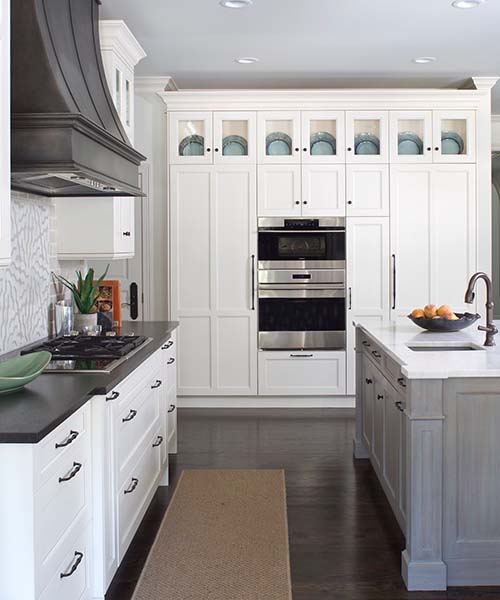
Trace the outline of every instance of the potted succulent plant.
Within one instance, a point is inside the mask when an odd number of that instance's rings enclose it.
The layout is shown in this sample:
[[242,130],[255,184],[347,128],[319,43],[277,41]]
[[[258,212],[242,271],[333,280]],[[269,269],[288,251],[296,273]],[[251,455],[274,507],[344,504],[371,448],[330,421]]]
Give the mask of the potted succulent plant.
[[54,274],[57,280],[71,292],[75,304],[78,311],[74,316],[74,328],[78,331],[82,331],[87,327],[96,327],[98,314],[96,303],[99,293],[99,286],[106,276],[109,268],[108,264],[104,273],[94,282],[94,268],[89,268],[87,273],[84,277],[81,271],[76,271],[77,283],[73,283],[61,275]]

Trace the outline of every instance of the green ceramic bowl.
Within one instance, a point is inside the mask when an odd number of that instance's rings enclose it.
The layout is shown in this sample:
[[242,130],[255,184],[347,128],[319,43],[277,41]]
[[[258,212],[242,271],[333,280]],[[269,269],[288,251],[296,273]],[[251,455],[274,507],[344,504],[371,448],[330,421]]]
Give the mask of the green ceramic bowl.
[[52,357],[51,353],[46,351],[41,351],[28,354],[10,359],[0,363],[0,394],[4,394],[16,391],[20,389],[38,377],[48,365]]

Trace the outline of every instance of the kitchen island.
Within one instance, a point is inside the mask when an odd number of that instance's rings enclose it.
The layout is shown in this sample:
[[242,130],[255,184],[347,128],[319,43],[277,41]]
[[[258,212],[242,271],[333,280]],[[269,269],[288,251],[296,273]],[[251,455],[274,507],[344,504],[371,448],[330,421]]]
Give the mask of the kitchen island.
[[484,335],[473,326],[465,331],[453,333],[428,333],[409,322],[371,324],[356,321],[356,436],[353,447],[357,459],[369,458],[406,538],[406,547],[402,554],[402,576],[409,590],[444,590],[447,586],[500,585],[500,346],[484,348]]

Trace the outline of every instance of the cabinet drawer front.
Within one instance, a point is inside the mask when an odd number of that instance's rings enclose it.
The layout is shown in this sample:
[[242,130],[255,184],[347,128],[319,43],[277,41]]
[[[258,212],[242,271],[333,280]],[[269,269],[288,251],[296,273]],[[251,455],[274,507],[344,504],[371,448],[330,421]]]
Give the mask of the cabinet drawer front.
[[118,453],[117,457],[119,478],[118,485],[128,476],[131,466],[135,463],[146,438],[150,437],[153,430],[158,427],[160,416],[160,401],[161,397],[157,390],[151,389],[151,383],[136,400],[117,413],[116,424]]
[[384,370],[385,374],[389,380],[396,389],[401,396],[406,396],[407,383],[407,379],[402,375],[401,370],[401,365],[385,354],[384,361]]
[[34,455],[34,465],[35,489],[39,489],[54,471],[62,469],[67,462],[66,458],[68,454],[72,454],[75,446],[87,435],[88,425],[90,421],[90,406],[87,404],[66,420],[38,444],[35,446]]
[[118,493],[118,525],[119,559],[122,559],[140,523],[149,496],[161,471],[161,446],[167,443],[165,439],[160,446],[154,445],[161,434],[160,426],[149,438],[147,445],[139,460],[131,470],[131,474],[122,485]]
[[67,546],[64,558],[60,561],[47,586],[39,598],[39,600],[85,600],[90,597],[90,567],[91,563],[90,556],[91,547],[89,531],[90,531],[90,525],[76,540]]
[[90,453],[87,447],[81,443],[71,454],[67,454],[64,459],[58,462],[60,469],[53,474],[38,491],[35,496],[35,544],[36,558],[39,569],[37,576],[41,586],[46,579],[52,560],[51,554],[57,550],[57,546],[64,543],[64,539],[70,537],[74,528],[87,510],[89,505],[90,485]]
[[292,351],[261,351],[259,355],[259,394],[264,395],[306,395],[345,394],[346,376],[346,359],[345,352],[325,351],[310,352]]
[[125,379],[116,386],[113,391],[107,395],[108,398],[115,396],[114,400],[121,411],[126,404],[127,406],[140,390],[149,385],[155,374],[158,368],[158,353],[155,353],[143,363]]

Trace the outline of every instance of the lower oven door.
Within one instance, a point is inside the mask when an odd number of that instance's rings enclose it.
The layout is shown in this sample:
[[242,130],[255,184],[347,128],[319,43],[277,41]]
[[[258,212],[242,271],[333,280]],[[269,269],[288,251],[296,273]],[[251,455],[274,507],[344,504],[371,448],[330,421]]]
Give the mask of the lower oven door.
[[345,310],[345,289],[285,289],[259,288],[259,348],[266,350],[286,350],[315,349],[344,350],[346,344],[345,323],[346,319]]

